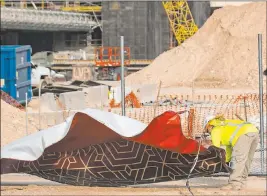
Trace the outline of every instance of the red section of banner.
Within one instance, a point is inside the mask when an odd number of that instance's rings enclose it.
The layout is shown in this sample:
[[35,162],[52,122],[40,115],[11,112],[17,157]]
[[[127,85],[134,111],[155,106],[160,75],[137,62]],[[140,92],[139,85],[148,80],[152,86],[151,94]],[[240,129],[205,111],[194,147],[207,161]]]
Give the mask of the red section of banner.
[[[155,118],[141,134],[129,139],[131,140],[158,148],[172,151],[177,152],[183,154],[194,154],[198,152],[198,147],[199,143],[195,140],[191,139],[187,139],[182,133],[181,120],[179,115],[176,112],[168,111]],[[201,152],[207,150],[202,145],[200,149]]]

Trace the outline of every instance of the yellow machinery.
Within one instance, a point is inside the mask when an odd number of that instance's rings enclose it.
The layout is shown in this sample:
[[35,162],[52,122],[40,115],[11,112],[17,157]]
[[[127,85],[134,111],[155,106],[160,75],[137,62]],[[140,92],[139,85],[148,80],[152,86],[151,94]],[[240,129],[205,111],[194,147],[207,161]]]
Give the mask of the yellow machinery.
[[20,8],[27,8],[28,6],[28,4],[34,5],[36,8],[41,9],[45,9],[45,0],[38,0],[40,1],[35,3],[39,3],[41,4],[40,6],[36,6],[34,2],[34,1],[21,0],[19,1],[5,0],[7,1],[3,0],[0,0],[1,4],[0,3],[1,7],[9,6],[7,7],[13,7],[13,4],[16,3],[20,3]]
[[66,4],[60,9],[63,11],[80,12],[87,12],[85,13],[92,12],[97,13],[101,12],[102,8],[102,6],[91,4],[93,5],[81,5],[79,0],[76,0],[71,6],[67,1],[63,4]]
[[101,12],[102,8],[102,6],[98,6],[96,5],[94,6],[72,6],[74,7],[66,6],[62,7],[62,9],[60,10],[65,11],[80,12]]
[[198,28],[193,19],[190,9],[186,0],[181,0],[179,1],[163,1],[162,3],[165,10],[169,19],[171,28],[172,28],[173,33],[179,45],[185,41],[187,39],[193,35],[198,31]]

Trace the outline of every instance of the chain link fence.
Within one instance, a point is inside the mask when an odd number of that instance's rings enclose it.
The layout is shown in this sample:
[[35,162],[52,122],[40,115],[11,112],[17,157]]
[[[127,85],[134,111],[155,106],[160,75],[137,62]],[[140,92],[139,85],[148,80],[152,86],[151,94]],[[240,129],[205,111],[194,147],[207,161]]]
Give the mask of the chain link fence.
[[[190,95],[167,95],[159,97],[157,103],[146,103],[140,108],[126,108],[126,116],[140,121],[144,123],[148,124],[157,116],[167,111],[173,111],[178,112],[185,111],[184,113],[180,114],[183,133],[187,137],[196,138],[203,134],[203,122],[206,115],[211,114],[222,114],[229,119],[235,119],[239,118],[255,124],[260,130],[260,115],[259,94],[244,94],[242,95],[219,95],[196,95],[193,97]],[[74,115],[78,110],[60,110],[62,111],[44,112],[39,113],[37,112],[29,112],[28,115],[30,119],[36,122],[40,121],[39,128],[44,129],[63,122],[70,116]],[[263,98],[264,112],[264,130],[263,128],[264,135],[260,138],[263,142],[263,147],[260,141],[256,152],[251,171],[251,175],[266,175],[266,163],[265,159],[266,149],[266,104],[267,101],[265,93]],[[100,107],[102,108],[95,108],[111,112],[116,114],[121,115],[121,108],[116,108]],[[265,165],[262,165],[262,159],[264,159],[263,164]]]

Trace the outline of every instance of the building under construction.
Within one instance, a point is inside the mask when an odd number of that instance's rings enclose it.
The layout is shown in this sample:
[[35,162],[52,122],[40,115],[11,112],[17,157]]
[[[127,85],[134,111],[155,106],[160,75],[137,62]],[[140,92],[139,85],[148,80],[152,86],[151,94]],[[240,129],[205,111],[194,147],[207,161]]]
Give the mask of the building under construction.
[[24,0],[18,1],[7,1],[1,0],[1,45],[31,45],[33,54],[37,52],[46,51],[60,52],[63,51],[77,51],[82,50],[87,54],[75,59],[84,61],[72,62],[73,58],[67,57],[63,57],[53,63],[59,65],[65,65],[81,63],[86,64],[93,64],[100,67],[111,66],[119,66],[119,56],[120,36],[124,36],[125,41],[126,55],[125,54],[126,65],[138,65],[143,66],[148,64],[161,53],[171,48],[180,44],[195,33],[206,21],[216,7],[220,7],[220,5],[213,5],[209,2],[165,1],[150,2],[136,1],[129,2],[113,1],[108,2],[104,1],[88,2],[90,1],[39,1],[39,3]]

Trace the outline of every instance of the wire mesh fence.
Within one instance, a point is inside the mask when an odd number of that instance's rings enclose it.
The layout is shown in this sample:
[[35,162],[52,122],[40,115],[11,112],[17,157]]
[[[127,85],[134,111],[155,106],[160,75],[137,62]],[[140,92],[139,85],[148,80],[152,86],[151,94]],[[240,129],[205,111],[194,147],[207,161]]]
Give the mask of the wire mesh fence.
[[[244,94],[242,95],[195,95],[194,99],[189,95],[167,95],[159,97],[157,107],[155,107],[155,103],[150,104],[145,104],[140,108],[126,108],[126,116],[140,121],[144,123],[148,124],[157,116],[167,111],[172,111],[179,112],[184,111],[184,113],[180,114],[183,133],[186,137],[195,138],[199,136],[203,133],[203,124],[205,116],[209,114],[223,114],[228,119],[235,119],[239,118],[254,124],[260,129],[260,109],[259,94]],[[63,122],[69,117],[75,114],[79,110],[59,110],[61,111],[45,112],[32,112],[28,113],[29,118],[36,122],[40,120],[39,129],[44,129]],[[267,103],[266,94],[263,95],[264,115],[265,113],[264,119],[265,121],[263,130],[264,134],[260,139],[262,140],[264,145],[259,144],[255,154],[251,172],[251,174],[262,174],[266,175],[266,163],[265,159],[266,149],[266,101]],[[114,108],[102,107],[95,109],[100,109],[121,115],[121,108]],[[265,165],[262,165],[262,159],[264,159],[263,164]]]

